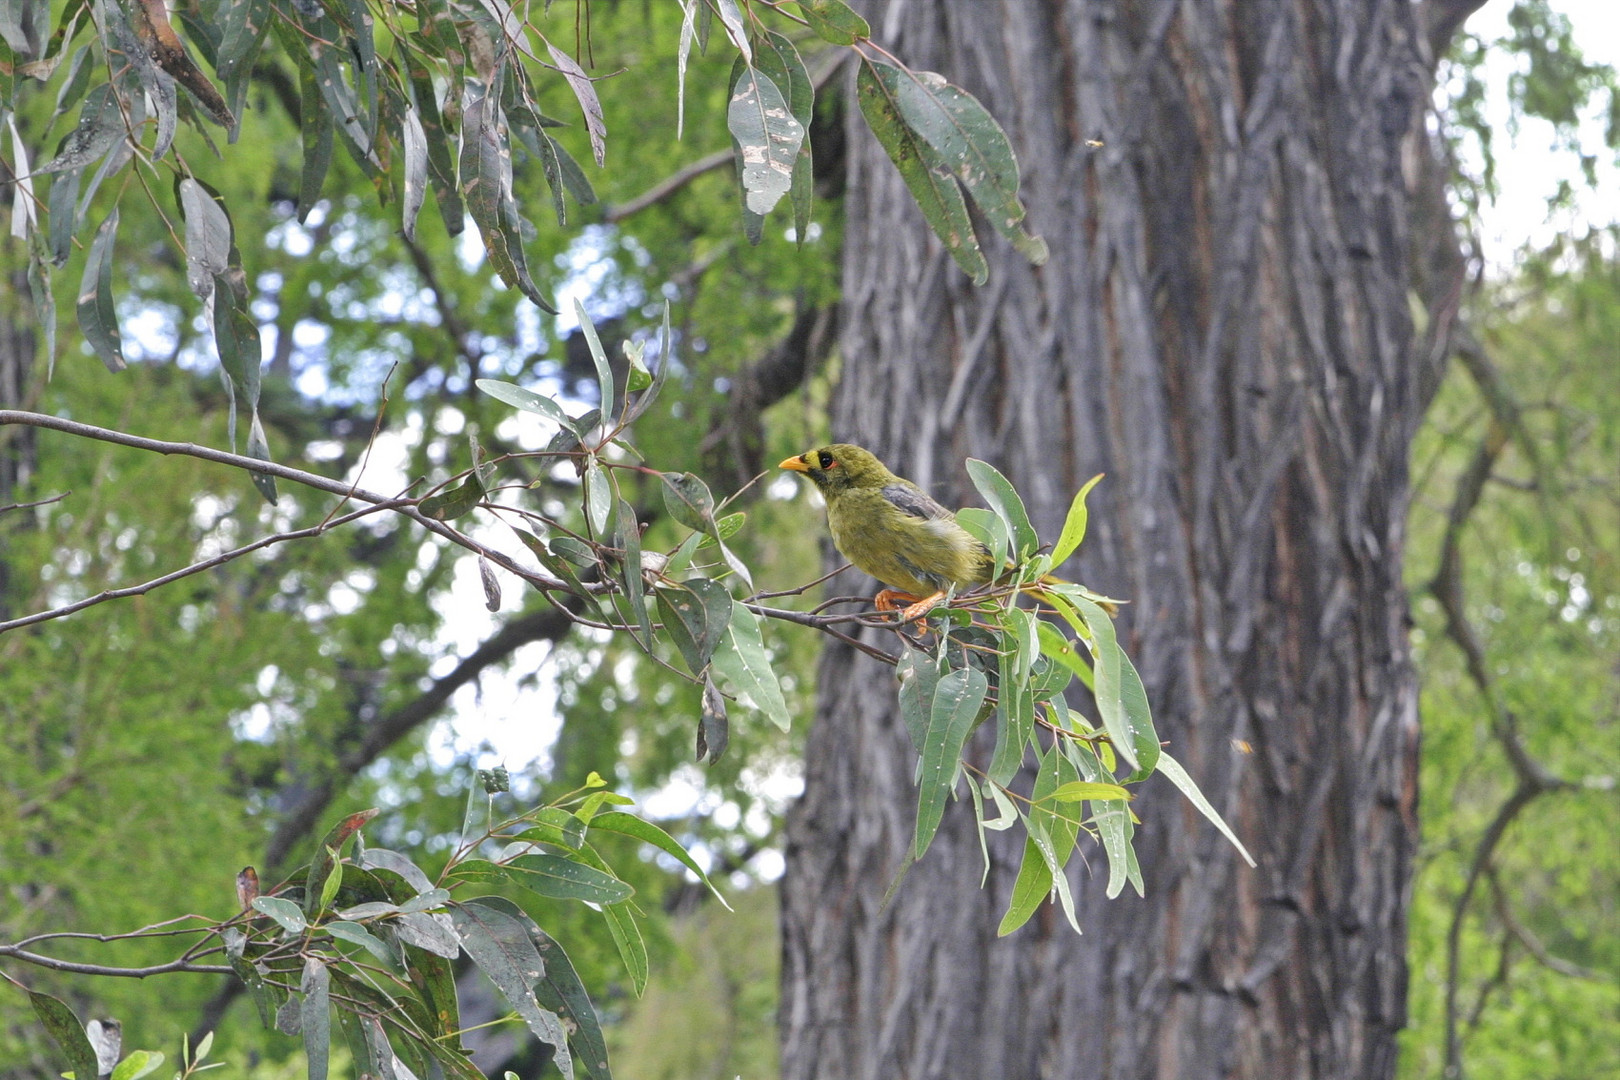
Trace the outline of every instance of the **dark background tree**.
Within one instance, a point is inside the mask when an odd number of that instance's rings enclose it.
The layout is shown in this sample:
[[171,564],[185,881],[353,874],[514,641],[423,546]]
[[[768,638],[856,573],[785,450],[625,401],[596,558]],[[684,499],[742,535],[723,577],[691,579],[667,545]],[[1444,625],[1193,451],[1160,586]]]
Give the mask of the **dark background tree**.
[[1414,290],[1441,334],[1463,281],[1425,125],[1436,54],[1472,3],[1242,4],[1097,3],[875,4],[870,21],[913,65],[951,72],[1003,121],[1019,152],[1035,229],[1052,242],[1052,260],[1037,270],[997,245],[988,289],[970,288],[926,230],[875,143],[850,137],[842,369],[831,426],[960,504],[964,456],[994,458],[1030,500],[1037,528],[1053,528],[1078,482],[1102,470],[1097,537],[1075,576],[1131,603],[1123,620],[1164,737],[1255,851],[1261,867],[1250,872],[1213,830],[1150,787],[1138,804],[1147,899],[1104,902],[1096,875],[1072,865],[1084,938],[1049,917],[999,941],[992,932],[1017,870],[1017,848],[993,844],[988,888],[976,882],[977,843],[966,807],[954,807],[937,846],[883,903],[908,838],[913,758],[883,673],[843,646],[827,649],[803,797],[790,818],[784,896],[784,1072],[788,1077],[1083,1076],[1379,1077],[1392,1075],[1406,1007],[1406,908],[1416,840],[1417,683],[1410,663],[1404,565],[1408,446],[1438,377],[1445,344],[1413,329]]

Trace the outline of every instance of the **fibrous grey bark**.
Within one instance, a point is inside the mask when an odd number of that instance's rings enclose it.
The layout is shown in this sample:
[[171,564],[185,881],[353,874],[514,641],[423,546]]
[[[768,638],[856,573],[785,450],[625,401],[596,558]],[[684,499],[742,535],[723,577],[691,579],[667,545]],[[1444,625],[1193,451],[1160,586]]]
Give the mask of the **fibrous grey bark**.
[[1069,575],[1130,603],[1119,622],[1155,709],[1161,735],[1261,862],[1253,871],[1165,781],[1149,781],[1134,807],[1148,898],[1103,899],[1103,878],[1076,859],[1070,868],[1085,937],[1047,909],[1007,940],[994,937],[1017,870],[1022,838],[994,833],[986,887],[970,808],[954,803],[931,850],[882,906],[912,834],[914,753],[896,714],[893,674],[842,646],[828,647],[803,796],[790,819],[784,896],[783,1075],[796,1079],[930,1077],[1390,1077],[1406,1008],[1405,917],[1416,830],[1417,687],[1409,661],[1402,571],[1408,446],[1444,349],[1418,340],[1408,296],[1444,293],[1428,272],[1457,265],[1424,126],[1434,64],[1429,37],[1435,7],[1398,0],[1245,0],[1244,4],[1159,0],[897,1],[869,6],[875,37],[915,68],[934,69],[980,96],[1018,148],[1032,225],[1051,243],[1051,261],[1036,270],[998,241],[987,241],[992,283],[975,290],[928,233],[894,169],[864,130],[850,138],[841,379],[833,411],[834,437],[863,444],[953,506],[969,502],[962,459],[986,457],[1019,486],[1044,537],[1055,537],[1072,492],[1098,471],[1090,535]]

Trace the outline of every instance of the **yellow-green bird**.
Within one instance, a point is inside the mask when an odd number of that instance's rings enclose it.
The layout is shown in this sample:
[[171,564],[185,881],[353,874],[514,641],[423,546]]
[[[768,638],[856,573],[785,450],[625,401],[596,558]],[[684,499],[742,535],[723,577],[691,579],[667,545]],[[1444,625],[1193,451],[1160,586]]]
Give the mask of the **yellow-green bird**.
[[887,586],[875,599],[880,610],[889,611],[906,604],[901,617],[907,622],[920,618],[940,602],[951,588],[963,589],[989,582],[993,576],[993,559],[986,546],[960,526],[954,513],[923,492],[917,485],[892,473],[876,456],[859,446],[838,443],[814,449],[781,462],[778,468],[804,473],[825,496],[829,529],[835,546],[851,563]]

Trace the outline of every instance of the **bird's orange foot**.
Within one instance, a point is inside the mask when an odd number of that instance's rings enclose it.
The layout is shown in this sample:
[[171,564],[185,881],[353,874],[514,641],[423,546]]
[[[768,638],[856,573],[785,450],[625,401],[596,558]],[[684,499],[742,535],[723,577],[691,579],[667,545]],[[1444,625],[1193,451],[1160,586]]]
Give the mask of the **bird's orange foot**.
[[893,589],[885,588],[878,593],[874,600],[875,605],[880,611],[889,612],[900,610],[900,622],[907,623],[918,621],[940,604],[945,598],[945,592],[940,591],[924,598],[919,598],[912,594]]

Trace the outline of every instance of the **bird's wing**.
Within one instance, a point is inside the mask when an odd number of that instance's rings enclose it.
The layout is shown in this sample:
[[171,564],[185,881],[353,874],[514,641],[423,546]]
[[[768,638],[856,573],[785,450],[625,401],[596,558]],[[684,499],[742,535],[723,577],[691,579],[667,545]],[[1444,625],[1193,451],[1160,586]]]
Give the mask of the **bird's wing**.
[[941,504],[913,485],[901,483],[886,484],[880,491],[886,500],[908,515],[925,520],[934,520],[944,518],[954,518],[954,514]]

